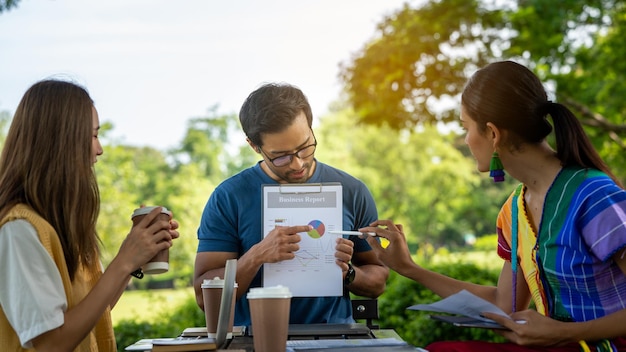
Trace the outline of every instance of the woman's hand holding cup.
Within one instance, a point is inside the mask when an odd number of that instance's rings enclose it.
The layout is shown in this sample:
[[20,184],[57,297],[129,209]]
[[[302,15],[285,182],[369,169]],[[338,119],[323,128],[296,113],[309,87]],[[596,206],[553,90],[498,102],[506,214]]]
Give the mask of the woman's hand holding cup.
[[122,245],[119,255],[127,258],[133,266],[133,270],[142,267],[147,274],[154,274],[166,272],[169,268],[169,249],[172,245],[172,240],[179,237],[178,229],[178,223],[172,219],[171,212],[164,207],[142,207],[135,210],[132,217],[133,225],[129,234]]

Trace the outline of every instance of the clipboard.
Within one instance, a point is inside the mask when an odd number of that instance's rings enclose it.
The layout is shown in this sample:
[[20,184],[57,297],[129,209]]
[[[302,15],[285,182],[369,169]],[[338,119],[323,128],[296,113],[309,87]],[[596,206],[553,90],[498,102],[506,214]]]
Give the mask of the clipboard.
[[288,184],[270,185],[265,185],[262,187],[277,187],[280,194],[312,194],[321,193],[325,186],[336,185],[340,185],[340,183],[306,183],[302,184],[292,183],[286,183]]
[[300,249],[294,253],[296,258],[275,263],[264,263],[263,268],[263,286],[273,286],[280,285],[288,287],[292,293],[293,297],[343,296],[343,283],[341,269],[335,262],[336,241],[341,235],[333,234],[329,232],[342,230],[343,224],[343,190],[340,182],[327,183],[281,184],[262,185],[262,204],[263,238],[278,226],[311,225],[311,231],[299,233],[301,240],[298,244]]

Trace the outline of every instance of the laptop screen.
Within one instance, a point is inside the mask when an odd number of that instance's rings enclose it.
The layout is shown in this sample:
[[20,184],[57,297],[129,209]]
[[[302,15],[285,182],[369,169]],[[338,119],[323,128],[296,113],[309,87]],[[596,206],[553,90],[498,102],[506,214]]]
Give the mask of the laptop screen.
[[230,259],[226,261],[224,280],[224,287],[222,293],[216,333],[216,343],[219,348],[223,348],[227,339],[228,327],[231,314],[231,304],[234,292],[234,287],[236,275],[237,263],[237,259]]

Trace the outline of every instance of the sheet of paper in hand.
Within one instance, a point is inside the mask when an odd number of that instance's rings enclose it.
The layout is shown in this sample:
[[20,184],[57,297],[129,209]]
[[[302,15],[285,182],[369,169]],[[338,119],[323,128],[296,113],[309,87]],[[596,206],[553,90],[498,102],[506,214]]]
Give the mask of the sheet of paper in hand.
[[429,315],[431,319],[451,324],[455,326],[462,327],[484,328],[491,329],[507,329],[507,328],[491,320],[488,321],[480,320],[465,316],[451,315],[434,315]]
[[492,320],[483,317],[482,313],[487,312],[497,314],[510,319],[510,317],[497,306],[473,294],[466,290],[463,290],[437,302],[430,304],[420,304],[411,306],[406,309],[417,310],[452,314],[457,316],[445,316],[431,315],[431,318],[438,320],[447,322],[459,326],[487,328],[497,328],[504,329],[504,327]]

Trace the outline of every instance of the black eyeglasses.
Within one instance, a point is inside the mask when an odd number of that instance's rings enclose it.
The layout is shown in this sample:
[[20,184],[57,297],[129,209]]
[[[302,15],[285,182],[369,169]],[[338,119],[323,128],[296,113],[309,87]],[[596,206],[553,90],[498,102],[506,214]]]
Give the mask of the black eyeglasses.
[[309,157],[314,154],[317,144],[317,140],[312,144],[304,147],[298,150],[294,153],[286,154],[275,158],[271,158],[263,151],[260,146],[259,149],[269,160],[274,166],[279,167],[285,166],[291,163],[294,157],[298,157],[300,159],[304,159]]

